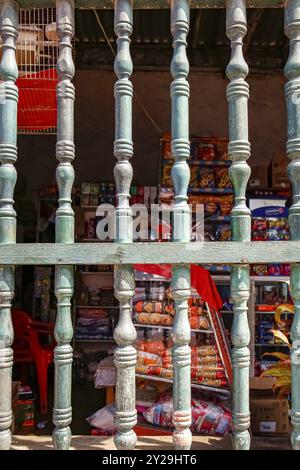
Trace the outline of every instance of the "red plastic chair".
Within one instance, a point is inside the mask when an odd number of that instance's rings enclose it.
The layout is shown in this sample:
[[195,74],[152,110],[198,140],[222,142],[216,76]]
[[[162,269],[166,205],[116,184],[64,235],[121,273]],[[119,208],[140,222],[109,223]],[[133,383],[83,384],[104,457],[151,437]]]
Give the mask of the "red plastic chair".
[[[24,310],[12,310],[12,319],[14,330],[14,341],[13,346],[15,363],[34,363],[36,368],[40,395],[40,410],[42,414],[46,414],[48,410],[48,368],[49,364],[53,363],[54,352],[53,351],[55,346],[54,335],[54,325],[33,320]],[[52,339],[50,344],[43,345],[40,340],[42,335],[49,335]]]

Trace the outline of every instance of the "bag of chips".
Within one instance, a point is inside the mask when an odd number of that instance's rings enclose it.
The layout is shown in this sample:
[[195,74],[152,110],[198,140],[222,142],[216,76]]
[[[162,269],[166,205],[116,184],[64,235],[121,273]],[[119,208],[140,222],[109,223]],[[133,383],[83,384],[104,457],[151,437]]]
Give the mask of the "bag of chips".
[[222,168],[218,168],[215,172],[215,183],[217,188],[232,188],[232,184],[229,176],[228,169],[227,167],[220,167]]
[[199,175],[198,184],[200,188],[214,188],[215,186],[215,178],[213,169],[209,168],[199,168]]

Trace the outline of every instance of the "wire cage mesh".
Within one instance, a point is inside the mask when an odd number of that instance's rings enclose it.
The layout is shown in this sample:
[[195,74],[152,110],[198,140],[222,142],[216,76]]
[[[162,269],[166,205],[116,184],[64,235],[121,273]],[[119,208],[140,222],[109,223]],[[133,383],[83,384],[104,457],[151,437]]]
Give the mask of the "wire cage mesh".
[[18,121],[18,134],[51,134],[56,133],[57,118],[56,87],[58,79],[56,69],[56,65],[58,54],[58,39],[56,31],[56,12],[55,8],[35,8],[30,10],[20,9],[19,18],[19,35],[17,41],[16,56],[19,72],[17,83],[19,90]]

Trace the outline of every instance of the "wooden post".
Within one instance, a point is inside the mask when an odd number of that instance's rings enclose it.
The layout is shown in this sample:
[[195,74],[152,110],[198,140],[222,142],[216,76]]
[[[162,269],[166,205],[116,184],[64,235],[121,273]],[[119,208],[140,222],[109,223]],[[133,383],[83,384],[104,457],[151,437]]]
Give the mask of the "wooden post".
[[[59,80],[57,87],[57,101],[58,105],[57,120],[57,133],[56,156],[59,162],[56,172],[57,183],[59,190],[59,206],[56,212],[56,230],[55,239],[57,243],[74,243],[74,214],[72,207],[71,191],[74,180],[74,170],[72,164],[75,155],[74,136],[74,108],[75,90],[71,81],[74,75],[74,66],[72,56],[72,39],[74,31],[74,0],[57,0],[56,4],[57,24],[57,32],[59,39],[59,54],[57,64],[57,69]],[[53,441],[55,449],[68,450],[71,442],[71,431],[69,425],[72,419],[71,396],[72,367],[73,351],[70,344],[73,333],[71,313],[71,302],[74,280],[73,267],[64,265],[55,267],[55,292],[57,299],[57,315],[55,327],[55,337],[57,344],[54,354],[55,368],[55,386],[53,420],[55,427],[53,434]]]
[[[0,33],[3,43],[0,73],[2,81],[0,85],[0,213],[0,244],[11,244],[16,242],[16,215],[13,205],[13,195],[17,177],[14,165],[17,158],[17,112],[18,90],[15,84],[18,74],[15,52],[18,33],[18,4],[12,0],[3,0],[0,4]],[[9,450],[11,443],[11,435],[10,428],[12,421],[11,403],[13,352],[11,347],[13,340],[13,328],[11,318],[11,303],[14,293],[14,266],[0,266],[0,450]]]
[[[232,163],[229,172],[233,184],[235,197],[231,218],[232,238],[235,241],[249,242],[251,238],[251,219],[250,212],[246,205],[246,188],[250,175],[250,168],[246,162],[250,155],[250,145],[248,139],[248,109],[249,87],[245,80],[248,73],[248,67],[244,59],[242,50],[243,38],[247,33],[246,4],[245,0],[228,0],[226,10],[226,33],[231,42],[231,58],[226,71],[227,76],[230,81],[227,87],[227,98],[229,106],[229,135],[230,139],[228,153]],[[249,265],[241,265],[231,268],[231,296],[234,306],[234,313],[232,329],[232,341],[233,345],[232,354],[233,376],[233,447],[237,450],[247,450],[250,446],[250,436],[248,430],[250,423],[249,400],[249,377],[250,355],[249,348],[250,334],[247,316],[247,304],[249,297],[250,286]]]
[[[285,7],[285,33],[290,40],[290,54],[285,67],[285,74],[288,80],[285,86],[288,120],[288,130],[287,153],[288,157],[291,161],[288,167],[288,174],[292,184],[293,190],[293,203],[289,211],[289,223],[291,240],[296,241],[300,241],[300,50],[299,46],[300,42],[300,0],[287,0]],[[294,449],[300,450],[300,264],[293,263],[291,267],[291,294],[294,300],[295,312],[291,331],[292,347],[291,352],[292,386],[291,422],[294,429],[291,436],[292,445]]]
[[[133,243],[132,220],[131,209],[129,205],[130,191],[130,186],[132,178],[132,168],[129,160],[133,154],[132,131],[132,104],[133,88],[130,79],[132,72],[132,63],[130,53],[130,36],[132,32],[132,0],[115,0],[115,16],[114,21],[117,38],[117,53],[114,66],[115,73],[118,79],[115,84],[114,90],[115,100],[115,131],[114,154],[117,160],[114,171],[117,193],[116,224],[116,243]],[[115,266],[114,275],[115,296],[119,301],[120,308],[119,315],[119,320],[114,332],[114,338],[118,345],[115,350],[114,363],[116,367],[116,404],[115,422],[117,429],[114,439],[115,444],[118,449],[129,450],[134,448],[137,440],[136,435],[132,429],[137,421],[135,405],[135,369],[137,353],[132,344],[136,338],[136,332],[131,319],[131,302],[134,295],[135,284],[133,268],[129,265]]]
[[255,331],[256,309],[256,290],[255,281],[251,279],[250,284],[250,295],[248,303],[248,310],[247,315],[250,333],[250,342],[249,346],[250,352],[250,377],[255,377]]
[[[171,64],[171,72],[173,79],[171,86],[172,118],[172,140],[171,144],[172,154],[175,160],[172,169],[172,175],[175,191],[175,203],[173,209],[173,242],[190,242],[191,216],[187,200],[187,193],[190,176],[190,171],[186,160],[190,154],[189,131],[189,85],[187,81],[189,66],[186,54],[187,43],[186,39],[189,29],[189,0],[171,0],[171,30],[173,37],[173,58]],[[190,430],[191,420],[191,350],[189,345],[191,333],[188,317],[188,299],[190,295],[190,270],[189,265],[173,266],[172,287],[176,312],[173,329],[173,338],[174,342],[173,353],[174,378],[173,387],[173,422],[175,429],[173,435],[173,442],[176,449],[190,449],[192,438]]]

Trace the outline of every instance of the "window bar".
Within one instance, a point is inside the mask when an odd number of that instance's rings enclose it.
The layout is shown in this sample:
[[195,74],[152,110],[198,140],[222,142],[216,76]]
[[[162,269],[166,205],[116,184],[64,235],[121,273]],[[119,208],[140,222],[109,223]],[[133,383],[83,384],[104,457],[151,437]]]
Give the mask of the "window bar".
[[[56,228],[55,239],[56,243],[74,243],[74,215],[71,195],[74,178],[74,171],[72,163],[75,156],[74,135],[74,109],[75,89],[71,81],[74,75],[74,65],[72,55],[72,39],[74,32],[74,0],[57,0],[56,4],[57,14],[57,32],[59,39],[59,53],[57,63],[58,82],[57,89],[57,132],[56,157],[59,162],[56,172],[56,176],[59,192],[59,206],[56,212]],[[71,440],[71,431],[69,425],[72,419],[71,396],[72,363],[73,351],[70,343],[72,339],[73,332],[71,314],[71,302],[74,281],[73,266],[55,266],[55,293],[57,300],[57,314],[55,328],[55,337],[57,344],[54,352],[55,372],[55,388],[53,418],[55,426],[53,434],[53,444],[56,449],[64,450],[69,448]]]
[[[288,157],[291,161],[288,167],[288,174],[292,184],[293,190],[293,203],[289,211],[289,223],[291,240],[296,241],[300,241],[300,105],[300,47],[300,0],[288,0],[285,5],[285,33],[290,40],[290,52],[288,60],[285,67],[285,74],[288,80],[285,86],[288,120],[288,130],[287,153]],[[294,301],[294,318],[291,330],[292,347],[291,352],[292,386],[291,421],[293,428],[291,436],[292,445],[294,449],[300,450],[300,264],[293,263],[291,267],[291,294]]]
[[[18,35],[18,18],[19,12],[17,3],[12,0],[3,0],[0,7],[0,32],[3,43],[1,65],[0,102],[0,197],[0,244],[11,244],[16,242],[16,214],[13,206],[14,202],[13,197],[17,176],[14,164],[17,158],[17,114],[18,90],[15,83],[18,75],[18,69],[16,59],[16,42]],[[0,266],[0,273],[0,450],[9,450],[11,443],[11,436],[10,427],[12,422],[11,399],[13,352],[11,347],[13,340],[13,329],[11,317],[11,302],[14,295],[14,266]]]
[[[190,170],[186,161],[190,154],[189,131],[189,84],[187,80],[189,65],[186,53],[187,42],[186,40],[189,29],[189,0],[171,0],[171,30],[173,37],[173,56],[171,64],[171,72],[173,79],[170,90],[172,111],[172,136],[171,149],[174,160],[172,175],[175,191],[175,201],[173,209],[173,230],[172,241],[177,242],[190,242],[191,214],[187,203],[188,199],[187,193],[190,177]],[[173,368],[174,372],[173,393],[173,422],[174,426],[173,441],[175,449],[189,449],[192,441],[192,436],[189,428],[191,424],[191,350],[189,345],[191,336],[188,314],[188,299],[190,295],[190,268],[187,264],[173,267],[172,286],[176,312],[173,330]]]
[[[132,178],[132,168],[130,160],[133,154],[132,131],[132,104],[133,88],[130,78],[133,68],[130,53],[130,37],[132,33],[133,9],[132,0],[115,0],[115,6],[114,27],[117,38],[117,54],[115,59],[114,68],[117,79],[114,87],[115,105],[115,131],[114,154],[117,160],[114,171],[117,195],[116,222],[116,232],[115,241],[121,243],[133,243],[132,220],[132,212],[129,204],[130,192],[130,186]],[[114,358],[114,363],[116,367],[116,397],[115,402],[116,410],[114,419],[117,429],[114,439],[117,449],[129,450],[135,447],[137,439],[133,428],[137,421],[137,415],[135,407],[135,369],[137,353],[133,345],[137,335],[131,319],[131,303],[135,290],[134,271],[130,265],[115,266],[114,273],[114,282],[115,296],[119,302],[119,320],[114,331],[114,339],[118,345],[115,349]]]
[[[229,141],[228,154],[232,162],[229,171],[234,190],[234,206],[231,213],[231,220],[232,240],[244,242],[251,240],[251,215],[246,203],[246,188],[251,171],[247,163],[250,153],[250,144],[248,140],[248,109],[249,87],[245,80],[249,70],[243,56],[243,38],[247,33],[246,0],[228,0],[226,8],[226,33],[231,42],[231,58],[226,71],[227,76],[230,81],[227,87],[227,96],[229,111]],[[247,314],[248,309],[247,304],[250,293],[249,265],[231,266],[231,296],[234,306],[234,314],[231,334],[233,346],[232,353],[233,379],[233,447],[237,450],[247,450],[250,446],[250,435],[248,430],[250,425],[249,398],[249,379],[250,353],[249,349],[250,335]]]

